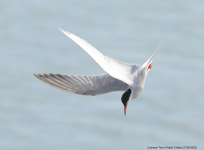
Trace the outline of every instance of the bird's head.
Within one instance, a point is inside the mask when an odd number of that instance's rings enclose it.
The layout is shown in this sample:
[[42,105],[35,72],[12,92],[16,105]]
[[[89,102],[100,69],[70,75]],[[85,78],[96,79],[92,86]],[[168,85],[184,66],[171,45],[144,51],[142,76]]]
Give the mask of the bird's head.
[[127,106],[130,100],[130,96],[132,92],[130,88],[122,95],[122,96],[121,100],[124,106],[124,113],[126,116],[126,112]]
[[139,87],[134,87],[134,88],[130,86],[126,92],[122,95],[121,100],[124,106],[124,114],[126,115],[127,106],[129,103],[131,101],[136,98],[137,98],[141,91],[142,91],[143,87],[137,86]]

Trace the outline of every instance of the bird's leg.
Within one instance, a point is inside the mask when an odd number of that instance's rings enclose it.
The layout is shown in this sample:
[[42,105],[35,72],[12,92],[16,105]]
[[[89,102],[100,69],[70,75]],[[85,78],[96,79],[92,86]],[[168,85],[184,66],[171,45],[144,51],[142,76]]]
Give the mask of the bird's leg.
[[147,70],[152,68],[152,64],[152,63],[148,65],[150,66],[148,66]]

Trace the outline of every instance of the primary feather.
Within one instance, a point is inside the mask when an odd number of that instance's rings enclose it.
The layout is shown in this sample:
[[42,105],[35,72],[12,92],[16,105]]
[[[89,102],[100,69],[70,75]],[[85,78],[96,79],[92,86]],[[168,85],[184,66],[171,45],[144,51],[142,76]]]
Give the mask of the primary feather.
[[48,74],[43,74],[45,75],[37,74],[39,75],[34,74],[36,77],[45,83],[59,89],[70,92],[83,95],[89,95],[94,96],[103,94],[116,91],[125,91],[128,89],[128,85],[122,81],[119,80],[114,78],[107,74],[103,74],[94,76],[72,75]]

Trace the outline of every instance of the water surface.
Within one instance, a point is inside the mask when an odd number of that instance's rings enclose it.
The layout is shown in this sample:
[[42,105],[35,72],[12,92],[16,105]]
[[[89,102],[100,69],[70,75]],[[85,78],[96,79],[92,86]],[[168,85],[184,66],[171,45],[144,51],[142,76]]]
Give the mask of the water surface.
[[[39,0],[33,1],[20,0],[16,1],[0,1],[0,105],[0,149],[9,150],[42,150],[46,149],[53,150],[57,149],[88,150],[110,150],[114,149],[121,150],[147,149],[147,146],[196,146],[201,150],[204,146],[203,142],[204,138],[204,107],[203,94],[204,58],[204,1],[175,0],[167,1],[158,0],[136,1],[109,0],[97,1],[92,0],[58,1]],[[123,105],[120,99],[123,93],[117,92],[95,97],[82,96],[58,90],[45,84],[34,77],[32,73],[52,73],[93,75],[105,73],[85,51],[58,30],[58,27],[73,33],[89,42],[104,54],[119,60],[130,63],[143,64],[153,53],[159,42],[166,36],[165,40],[159,52],[154,59],[152,68],[147,78],[145,87],[139,97],[128,105],[126,118],[123,113]]]

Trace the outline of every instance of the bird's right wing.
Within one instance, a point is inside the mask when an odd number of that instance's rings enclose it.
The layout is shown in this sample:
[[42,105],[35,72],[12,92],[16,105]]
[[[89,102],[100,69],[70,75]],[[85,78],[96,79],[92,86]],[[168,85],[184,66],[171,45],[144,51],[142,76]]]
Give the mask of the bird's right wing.
[[122,81],[119,80],[114,78],[107,74],[105,74],[94,76],[73,75],[69,75],[51,74],[43,74],[45,75],[37,74],[39,75],[34,74],[37,78],[49,85],[62,90],[78,94],[85,95],[89,95],[94,96],[103,94],[116,91],[125,91],[128,89],[128,85]]
[[63,30],[59,28],[61,31],[75,42],[89,54],[101,67],[103,70],[113,77],[126,83],[129,85],[133,85],[136,72],[137,69],[139,69],[139,65],[132,64],[128,64],[117,60],[110,57],[104,55],[86,41],[73,34]]

